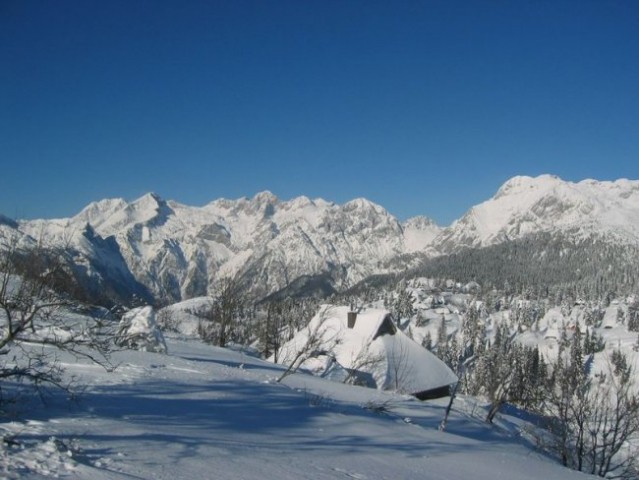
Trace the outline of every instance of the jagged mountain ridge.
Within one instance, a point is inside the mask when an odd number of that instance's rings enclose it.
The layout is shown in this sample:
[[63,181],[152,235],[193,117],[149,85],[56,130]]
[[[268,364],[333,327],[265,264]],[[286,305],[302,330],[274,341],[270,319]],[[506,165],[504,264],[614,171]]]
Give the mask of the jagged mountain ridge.
[[587,180],[578,183],[566,182],[554,176],[544,175],[537,177],[515,177],[504,184],[494,197],[472,208],[460,219],[444,230],[425,217],[417,217],[402,224],[382,207],[364,199],[356,199],[342,205],[303,196],[284,202],[269,192],[235,200],[219,199],[201,207],[186,206],[151,193],[131,202],[120,199],[108,199],[92,203],[71,219],[6,222],[3,228],[16,228],[34,238],[46,237],[49,242],[70,247],[89,273],[106,284],[126,280],[128,288],[134,288],[130,279],[136,279],[136,296],[150,295],[158,302],[171,302],[213,292],[216,280],[229,276],[243,277],[254,296],[263,297],[290,286],[299,291],[306,281],[317,284],[320,290],[349,287],[369,275],[403,270],[418,263],[420,259],[477,247],[483,247],[544,232],[575,236],[596,236],[619,243],[636,244],[639,240],[639,181],[621,180],[606,182]]
[[[301,197],[288,201],[282,201],[269,192],[262,192],[253,197],[234,200],[218,199],[200,208],[164,200],[152,192],[130,203],[120,199],[110,199],[92,203],[71,219],[23,221],[18,224],[21,230],[32,235],[45,235],[51,241],[61,243],[71,238],[73,247],[95,259],[97,248],[86,244],[87,235],[79,242],[71,232],[90,230],[93,242],[112,239],[136,279],[150,290],[154,297],[163,301],[175,301],[209,293],[216,280],[228,276],[245,276],[254,296],[264,296],[286,287],[301,276],[322,276],[341,288],[379,271],[389,271],[393,261],[404,253],[423,250],[440,229],[427,219],[415,220],[404,226],[383,208],[365,199],[356,199],[342,205]],[[95,261],[101,266],[110,262]]]

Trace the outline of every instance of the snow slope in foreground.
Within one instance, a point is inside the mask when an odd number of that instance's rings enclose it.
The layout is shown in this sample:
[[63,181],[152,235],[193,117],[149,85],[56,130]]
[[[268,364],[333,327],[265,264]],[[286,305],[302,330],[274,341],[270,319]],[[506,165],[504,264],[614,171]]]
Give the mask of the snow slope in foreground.
[[[461,412],[454,412],[446,433],[437,430],[447,400],[423,403],[410,397],[340,384],[300,373],[286,378],[283,384],[273,383],[282,368],[230,350],[211,347],[194,341],[168,340],[169,355],[139,352],[120,352],[116,359],[121,366],[112,374],[89,364],[68,363],[69,372],[80,376],[89,386],[78,405],[53,397],[46,407],[36,405],[0,427],[5,435],[14,433],[20,445],[0,447],[0,477],[36,479],[45,477],[107,479],[293,479],[411,479],[482,480],[569,479],[586,477],[566,469],[526,447],[516,434],[507,434]],[[370,401],[379,405],[389,401],[390,414],[379,414],[361,407]]]

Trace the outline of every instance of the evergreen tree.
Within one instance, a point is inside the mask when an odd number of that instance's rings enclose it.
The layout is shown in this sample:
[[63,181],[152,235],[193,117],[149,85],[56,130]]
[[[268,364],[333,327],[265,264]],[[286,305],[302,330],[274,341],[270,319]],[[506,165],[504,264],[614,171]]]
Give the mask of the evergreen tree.
[[583,375],[584,367],[584,363],[582,343],[582,337],[581,332],[577,324],[572,340],[570,355],[570,362],[572,371],[576,375]]
[[442,358],[447,347],[448,343],[448,336],[446,322],[445,317],[442,313],[442,318],[438,329],[437,336],[437,347],[436,345],[438,355]]
[[611,355],[611,362],[613,366],[613,374],[619,378],[623,384],[629,381],[632,371],[632,369],[628,362],[627,356],[619,349],[614,349]]
[[405,282],[400,282],[394,301],[392,303],[392,313],[399,327],[402,319],[407,319],[413,316],[414,312],[414,300],[411,292],[406,287]]
[[639,331],[639,295],[635,295],[633,299],[628,306],[628,313],[627,326],[630,331]]
[[428,350],[431,351],[433,348],[432,337],[430,331],[428,331],[424,337],[422,341],[422,346]]

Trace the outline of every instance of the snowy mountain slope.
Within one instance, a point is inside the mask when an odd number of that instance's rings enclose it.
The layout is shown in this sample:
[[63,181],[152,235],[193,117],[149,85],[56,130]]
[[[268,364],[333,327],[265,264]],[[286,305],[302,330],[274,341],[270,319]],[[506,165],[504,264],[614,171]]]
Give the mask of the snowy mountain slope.
[[[73,478],[102,480],[132,478],[166,480],[205,478],[228,479],[372,479],[427,478],[437,480],[493,479],[528,480],[543,478],[562,480],[588,478],[569,470],[531,450],[515,435],[508,434],[466,413],[479,407],[459,399],[444,433],[437,428],[443,416],[446,401],[421,402],[409,397],[331,382],[304,374],[291,375],[283,384],[273,383],[282,368],[234,351],[212,347],[195,342],[168,339],[169,354],[126,351],[116,353],[117,371],[108,372],[77,359],[63,357],[70,374],[78,375],[88,387],[78,403],[68,403],[62,395],[51,397],[45,408],[36,402],[2,425],[3,435],[10,435],[17,445],[0,448],[0,472],[7,479]],[[386,405],[388,414],[381,414],[365,409],[366,405]]]
[[96,234],[92,227],[88,224],[82,229],[65,230],[63,226],[66,222],[54,220],[49,223],[37,220],[32,230],[41,232],[36,236],[32,231],[33,236],[27,234],[16,224],[0,224],[0,249],[12,250],[21,253],[45,246],[41,253],[47,253],[47,247],[51,246],[62,252],[61,260],[76,277],[81,288],[74,293],[84,299],[89,299],[106,305],[114,301],[128,305],[135,299],[140,299],[146,302],[152,302],[152,296],[148,290],[135,279],[121,254],[119,246],[112,236],[105,239]]
[[613,182],[605,181],[585,180],[578,183],[564,181],[555,176],[542,175],[534,178],[523,176],[514,177],[505,183],[492,198],[470,209],[464,216],[442,232],[433,242],[442,252],[449,252],[464,247],[480,247],[520,238],[528,234],[546,231],[572,231],[582,235],[599,234],[612,240],[628,243],[636,243],[639,238],[639,181],[621,179]]
[[[388,263],[406,251],[406,241],[401,224],[383,208],[365,199],[357,199],[342,205],[300,197],[290,201],[282,201],[269,192],[263,192],[250,199],[228,200],[220,199],[201,207],[192,207],[165,200],[154,194],[148,194],[130,203],[117,199],[92,203],[71,219],[25,221],[19,223],[19,228],[33,236],[45,234],[48,239],[61,243],[71,238],[73,246],[82,249],[73,239],[73,232],[84,231],[88,223],[96,234],[104,239],[113,238],[133,275],[152,292],[157,299],[175,300],[208,294],[215,280],[223,276],[242,275],[249,279],[254,294],[263,296],[284,288],[300,276],[328,274],[336,285],[353,283],[373,273],[389,270]],[[414,225],[409,231],[419,233],[421,225]],[[409,240],[413,250],[420,240]]]
[[102,297],[119,300],[128,305],[135,297],[148,302],[152,301],[152,295],[143,285],[139,283],[128,268],[119,246],[113,237],[101,238],[88,223],[83,231],[74,235],[74,241],[69,243],[72,247],[67,248],[67,252],[72,255],[73,268],[85,289],[93,290],[92,297],[97,298]]

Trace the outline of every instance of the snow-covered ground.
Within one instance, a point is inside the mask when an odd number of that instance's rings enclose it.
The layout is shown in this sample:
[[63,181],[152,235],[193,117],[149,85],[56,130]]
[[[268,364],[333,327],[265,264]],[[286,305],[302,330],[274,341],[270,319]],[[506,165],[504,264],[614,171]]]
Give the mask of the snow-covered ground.
[[168,354],[132,351],[118,352],[113,359],[120,365],[115,372],[107,372],[96,366],[64,357],[69,374],[77,375],[87,387],[77,403],[69,402],[59,392],[47,399],[46,405],[24,398],[13,408],[15,416],[4,420],[0,427],[5,438],[14,441],[0,446],[0,477],[33,479],[53,477],[91,479],[279,479],[405,479],[488,480],[561,479],[586,478],[581,474],[566,469],[532,449],[518,433],[515,418],[501,417],[501,428],[481,422],[481,407],[472,399],[459,399],[445,433],[438,430],[447,399],[423,403],[411,397],[332,382],[303,373],[288,376],[281,385],[274,382],[283,368],[234,350],[212,347],[193,340],[167,338]]

